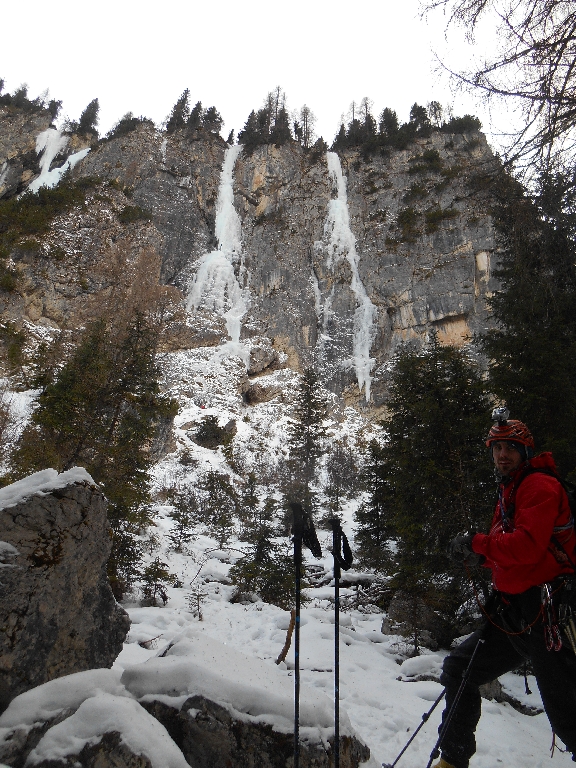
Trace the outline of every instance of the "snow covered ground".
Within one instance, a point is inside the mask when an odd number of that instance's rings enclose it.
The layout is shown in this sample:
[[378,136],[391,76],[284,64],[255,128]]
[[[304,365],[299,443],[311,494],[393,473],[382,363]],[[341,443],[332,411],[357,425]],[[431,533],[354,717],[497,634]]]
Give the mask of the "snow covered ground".
[[[199,530],[184,554],[170,551],[167,536],[171,529],[170,506],[158,506],[148,558],[164,560],[180,586],[168,588],[168,603],[162,607],[140,607],[137,594],[125,606],[133,622],[130,633],[112,671],[96,673],[108,677],[91,681],[91,676],[50,682],[51,711],[66,707],[71,687],[80,686],[82,707],[37,748],[45,755],[56,754],[74,739],[80,745],[104,732],[113,711],[127,741],[149,753],[153,748],[145,734],[156,734],[150,717],[133,701],[147,689],[152,696],[154,686],[144,686],[147,671],[168,658],[157,658],[173,643],[169,655],[185,665],[175,678],[186,683],[169,691],[181,699],[194,690],[212,695],[233,710],[253,717],[253,701],[261,702],[258,716],[285,730],[290,727],[294,660],[292,646],[284,665],[275,663],[285,642],[289,613],[260,601],[244,604],[228,602],[234,590],[227,573],[248,545],[232,537],[226,549],[219,549],[217,541]],[[206,415],[216,415],[221,425],[235,418],[238,431],[234,439],[234,454],[247,471],[273,462],[285,448],[285,426],[296,384],[295,374],[285,368],[258,378],[278,385],[282,397],[250,407],[244,403],[238,385],[246,371],[241,359],[212,348],[168,354],[163,361],[167,388],[179,399],[180,411],[176,420],[176,450],[157,465],[153,474],[156,493],[169,486],[195,484],[203,473],[214,469],[235,478],[223,450],[204,449],[191,440],[195,429]],[[342,732],[351,728],[371,749],[372,757],[366,768],[392,763],[442,689],[433,681],[412,682],[415,675],[438,675],[444,653],[426,652],[415,660],[407,657],[409,649],[401,637],[381,634],[383,613],[352,610],[341,614],[340,628]],[[303,701],[316,702],[303,717],[303,733],[327,738],[332,710],[334,629],[329,531],[318,531],[325,557],[319,562],[308,553],[308,561],[324,569],[323,585],[307,590],[311,601],[302,611],[301,660]],[[545,714],[529,718],[508,705],[485,701],[477,735],[478,749],[470,768],[541,768],[548,765],[551,733]],[[441,709],[440,705],[398,764],[399,768],[424,768],[435,741]],[[326,427],[333,438],[368,436],[373,432],[354,410],[334,408]],[[533,707],[541,706],[534,679],[529,680],[533,695],[525,695],[523,678],[510,673],[501,680],[507,693]],[[223,664],[204,650],[220,646],[219,659],[225,658],[224,646],[234,662],[222,677],[214,674]],[[345,508],[343,526],[353,545],[355,500]],[[154,765],[180,768],[182,759],[178,750]],[[32,712],[45,692],[37,688],[23,704]],[[570,755],[555,751],[554,766],[572,765]],[[0,719],[0,729],[18,716],[10,708]],[[191,596],[200,591],[201,621]],[[134,689],[132,694],[120,681],[124,670]],[[266,674],[268,669],[273,691],[266,687]],[[153,740],[161,744],[164,736],[155,735]],[[353,592],[343,588],[343,599]],[[243,663],[236,653],[249,657]],[[51,475],[43,480],[56,483]],[[30,482],[22,490],[27,495]]]
[[[118,670],[157,657],[172,642],[187,635],[191,630],[263,662],[274,677],[280,669],[275,663],[285,641],[289,618],[288,612],[262,602],[241,605],[228,602],[234,587],[225,583],[228,569],[239,555],[235,550],[213,552],[207,560],[202,553],[217,546],[213,540],[201,536],[190,547],[189,556],[164,553],[184,587],[168,589],[169,600],[165,607],[139,607],[136,603],[126,605],[132,620],[132,627],[123,650],[114,665]],[[415,675],[437,675],[445,652],[431,653],[412,659],[406,658],[406,646],[399,637],[380,633],[383,614],[352,611],[341,614],[340,631],[341,679],[340,686],[343,717],[372,751],[370,768],[393,761],[441,691],[441,686],[433,681],[410,682]],[[500,764],[509,768],[542,768],[550,764],[551,730],[544,714],[531,717],[518,713],[510,705],[483,701],[483,712],[477,734],[478,751],[471,762],[471,768],[494,768]],[[301,650],[302,695],[309,691],[320,691],[333,698],[334,615],[331,601],[333,587],[327,585],[307,590],[312,602],[302,610]],[[399,768],[425,768],[435,740],[442,707],[439,706],[398,764]],[[535,681],[529,678],[532,695],[525,695],[523,677],[509,673],[501,679],[505,691],[529,706],[542,707]],[[205,594],[201,606],[202,622],[188,608],[192,580]],[[234,671],[235,680],[251,686],[251,667],[247,665]],[[158,519],[158,532],[162,540],[172,521],[160,511]],[[293,646],[280,670],[292,682]],[[572,765],[570,755],[555,751],[554,766]],[[331,568],[331,556],[318,561],[309,555],[309,561],[323,566],[327,574]],[[325,553],[329,542],[329,532],[318,532]],[[351,522],[348,518],[342,527],[351,534]],[[342,589],[342,595],[350,594],[351,590]]]

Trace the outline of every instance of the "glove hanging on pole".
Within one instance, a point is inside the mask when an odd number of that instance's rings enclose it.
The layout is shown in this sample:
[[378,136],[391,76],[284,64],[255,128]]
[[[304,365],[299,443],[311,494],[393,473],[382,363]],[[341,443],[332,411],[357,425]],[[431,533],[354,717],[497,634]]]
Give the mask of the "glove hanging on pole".
[[292,501],[289,505],[293,515],[293,520],[292,533],[295,540],[298,539],[309,549],[315,557],[319,558],[322,556],[321,547],[310,514],[305,510],[301,504]]
[[336,518],[332,518],[329,522],[333,531],[333,556],[336,564],[343,570],[349,570],[353,562],[353,557],[347,537],[341,527],[340,521]]
[[485,557],[473,551],[472,546],[472,540],[475,534],[457,535],[450,543],[448,549],[448,555],[454,562],[463,564],[470,567],[481,565],[485,562]]

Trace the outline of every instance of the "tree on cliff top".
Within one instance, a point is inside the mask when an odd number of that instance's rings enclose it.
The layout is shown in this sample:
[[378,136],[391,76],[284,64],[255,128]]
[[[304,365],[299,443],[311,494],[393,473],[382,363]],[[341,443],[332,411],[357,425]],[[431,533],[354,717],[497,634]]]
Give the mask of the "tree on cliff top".
[[460,24],[466,29],[466,37],[472,41],[480,20],[492,14],[497,19],[494,38],[498,43],[496,54],[487,57],[482,51],[483,58],[468,69],[457,72],[450,70],[457,83],[482,94],[489,100],[502,98],[520,106],[524,116],[524,124],[515,137],[510,149],[510,160],[542,158],[546,163],[559,151],[572,158],[576,149],[576,69],[574,65],[574,52],[576,44],[576,8],[573,2],[562,0],[522,0],[512,3],[501,0],[427,0],[425,12],[440,8],[449,11],[449,23]]
[[186,126],[190,114],[189,99],[190,94],[189,89],[185,89],[182,94],[173,107],[166,123],[166,133],[171,134]]
[[81,114],[78,125],[78,132],[83,134],[90,133],[97,133],[97,128],[100,108],[98,99],[96,98],[90,102]]

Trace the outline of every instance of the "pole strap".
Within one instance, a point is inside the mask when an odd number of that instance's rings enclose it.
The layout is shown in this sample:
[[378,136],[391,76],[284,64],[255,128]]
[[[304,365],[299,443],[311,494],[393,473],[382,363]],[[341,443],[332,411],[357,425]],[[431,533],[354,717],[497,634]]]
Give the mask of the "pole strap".
[[309,549],[316,558],[320,558],[322,554],[321,548],[310,513],[300,504],[292,501],[289,505],[293,514],[293,523],[292,532],[295,539],[300,539],[305,546]]
[[334,559],[338,564],[342,570],[349,570],[353,563],[353,555],[347,538],[341,527],[340,521],[336,518],[332,518],[329,522],[332,527],[334,535],[333,540],[333,555]]

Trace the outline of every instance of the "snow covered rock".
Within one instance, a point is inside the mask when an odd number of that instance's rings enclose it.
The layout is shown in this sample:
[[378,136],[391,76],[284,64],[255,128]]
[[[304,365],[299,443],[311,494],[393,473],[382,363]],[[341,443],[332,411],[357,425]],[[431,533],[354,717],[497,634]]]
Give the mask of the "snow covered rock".
[[[188,763],[195,768],[211,768],[215,766],[226,766],[230,768],[285,768],[292,764],[294,742],[293,733],[277,731],[271,724],[231,716],[229,709],[201,696],[194,696],[187,699],[181,707],[170,705],[166,696],[163,700],[143,701],[142,705],[162,723],[181,749]],[[300,750],[300,764],[302,768],[328,768],[333,765],[333,737],[325,742],[303,740]],[[370,757],[370,750],[354,736],[345,735],[340,738],[340,768],[355,768]]]
[[[62,764],[82,768],[216,768],[288,768],[293,758],[293,680],[287,671],[231,648],[196,628],[188,628],[158,656],[126,668],[100,669],[74,674],[45,683],[16,697],[0,718],[0,760],[15,768],[32,765],[47,768]],[[334,731],[332,701],[324,693],[309,687],[301,692],[301,768],[329,768],[333,763]],[[340,765],[344,768],[356,768],[370,757],[370,750],[356,737],[345,712],[341,711]]]
[[[195,629],[188,629],[158,657],[125,669],[121,681],[148,711],[162,723],[183,752],[189,764],[197,768],[224,766],[231,768],[285,768],[291,762],[293,751],[293,678],[277,668],[240,652]],[[301,764],[303,768],[326,768],[333,763],[333,701],[322,692],[308,688],[300,694]],[[354,768],[369,758],[369,749],[357,739],[345,712],[341,712],[341,768]]]
[[111,666],[121,648],[130,624],[128,616],[115,602],[106,574],[106,565],[111,545],[106,514],[106,499],[83,469],[75,468],[59,475],[55,470],[45,470],[0,490],[0,528],[2,539],[0,573],[0,625],[4,630],[0,635],[0,712],[17,695],[49,680],[83,670]]

